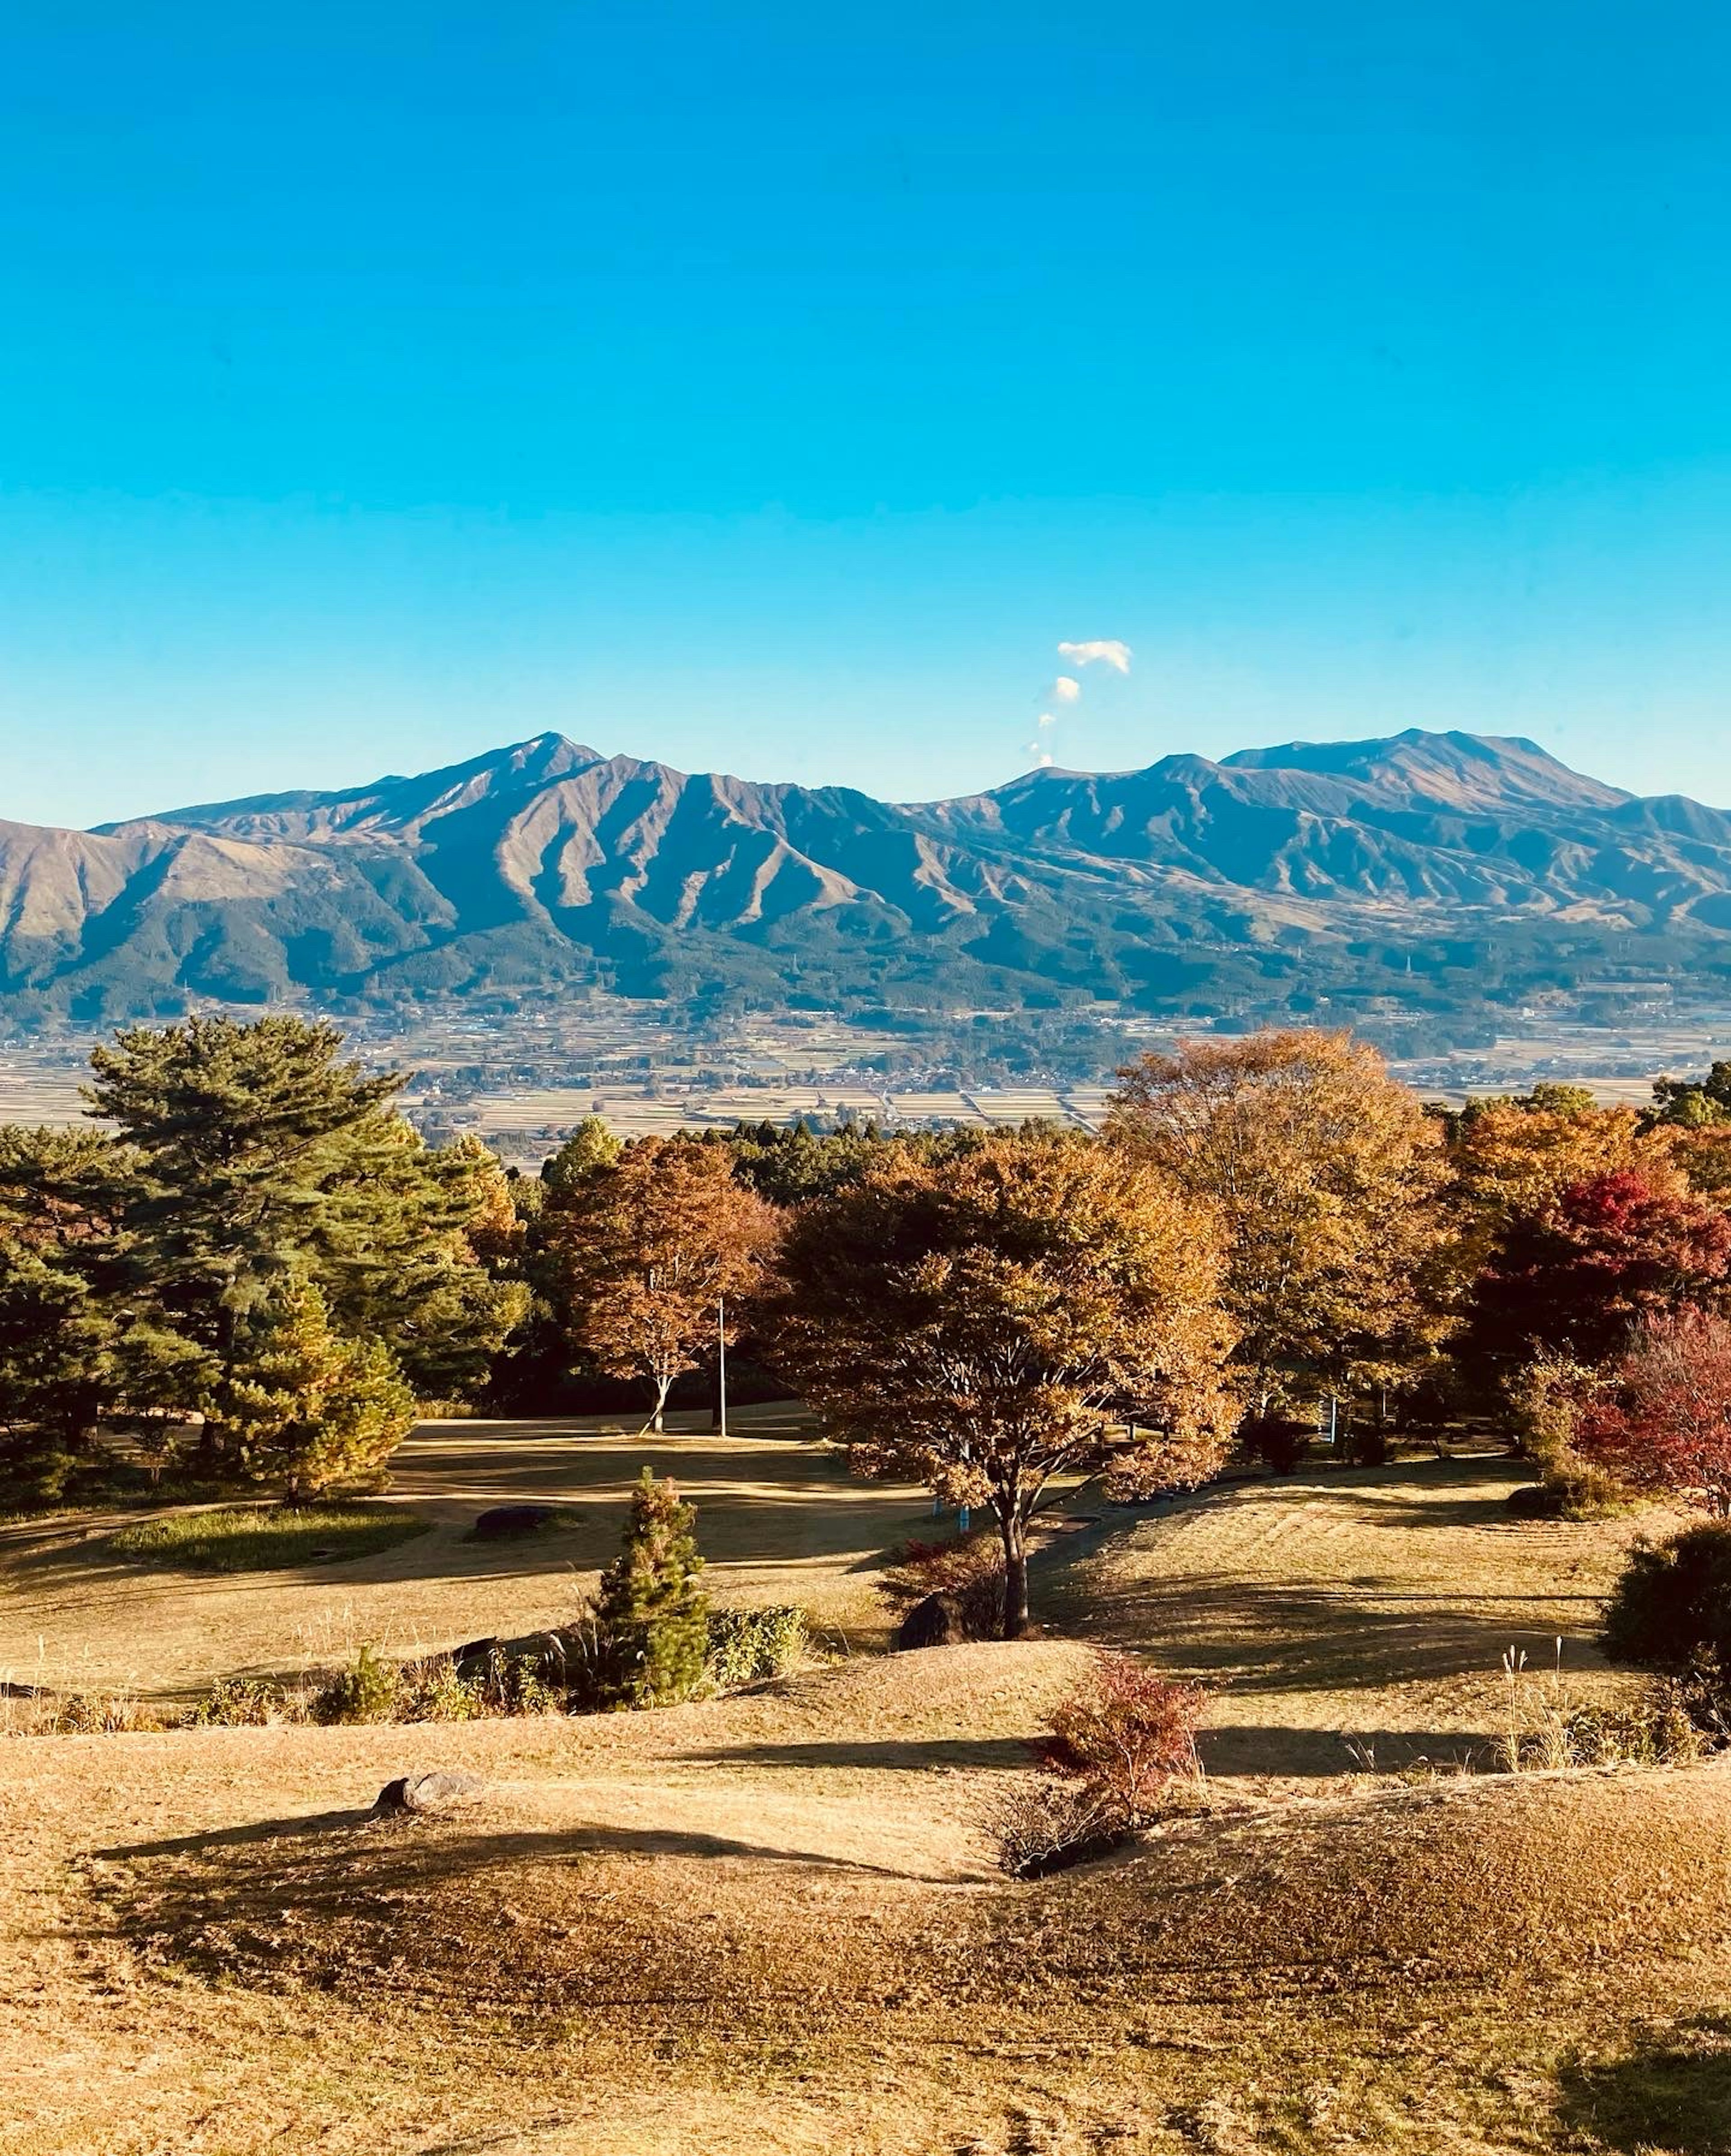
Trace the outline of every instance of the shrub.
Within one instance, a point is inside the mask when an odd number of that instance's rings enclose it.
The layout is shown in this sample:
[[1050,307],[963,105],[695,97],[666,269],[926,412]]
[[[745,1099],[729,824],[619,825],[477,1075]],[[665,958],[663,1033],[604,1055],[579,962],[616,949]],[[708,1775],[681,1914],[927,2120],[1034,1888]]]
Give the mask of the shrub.
[[311,1704],[311,1719],[324,1724],[368,1724],[390,1721],[393,1717],[400,1680],[397,1667],[379,1659],[371,1645],[362,1645],[352,1669],[337,1675],[316,1693]]
[[933,1541],[912,1539],[904,1544],[880,1579],[880,1591],[894,1609],[901,1613],[935,1593],[945,1595],[955,1607],[966,1637],[994,1640],[1002,1634],[1005,1576],[1003,1541],[994,1529],[982,1528]]
[[494,1648],[477,1680],[470,1680],[480,1712],[503,1717],[545,1714],[560,1711],[562,1702],[561,1691],[551,1680],[542,1657],[533,1655],[511,1655],[501,1648]]
[[1389,1463],[1393,1448],[1389,1432],[1380,1421],[1348,1419],[1339,1435],[1339,1455],[1343,1464],[1353,1466],[1379,1467]]
[[186,1712],[182,1725],[190,1727],[213,1726],[263,1726],[303,1718],[302,1700],[269,1681],[229,1677],[218,1679],[208,1694]]
[[809,1645],[809,1625],[804,1611],[789,1605],[772,1605],[760,1608],[711,1611],[708,1621],[708,1676],[717,1689],[729,1690],[763,1679],[783,1676],[799,1666]]
[[1018,1880],[1040,1877],[1110,1851],[1127,1839],[1129,1829],[1112,1824],[1102,1812],[1097,1799],[1074,1784],[1045,1781],[1022,1785],[989,1811],[983,1823],[995,1847],[999,1869]]
[[1167,1678],[1122,1654],[1102,1655],[1092,1684],[1061,1703],[1049,1721],[1050,1735],[1040,1748],[1044,1762],[1054,1773],[1075,1783],[1108,1826],[1133,1830],[1156,1816],[1163,1797],[1174,1781],[1194,1779],[1200,1773],[1194,1733],[1204,1697],[1199,1688]]
[[1655,1671],[1690,1687],[1696,1712],[1723,1710],[1731,1695],[1731,1522],[1698,1523],[1657,1543],[1644,1540],[1635,1545],[1605,1605],[1600,1640],[1610,1658]]
[[1542,1672],[1529,1670],[1524,1651],[1512,1645],[1502,1659],[1504,1722],[1492,1748],[1499,1768],[1508,1773],[1591,1766],[1687,1763],[1702,1756],[1704,1722],[1698,1718],[1692,1681],[1668,1676],[1650,1684],[1641,1697],[1628,1705],[1576,1704],[1568,1696],[1561,1662],[1563,1641],[1558,1639],[1556,1663]]
[[1631,1493],[1605,1464],[1585,1457],[1576,1446],[1583,1419],[1602,1381],[1595,1372],[1564,1357],[1544,1353],[1518,1370],[1508,1389],[1509,1433],[1516,1451],[1533,1460],[1542,1471],[1538,1485],[1523,1485],[1509,1494],[1508,1508],[1518,1516],[1584,1520],[1611,1517],[1629,1508]]
[[1692,1707],[1689,1688],[1677,1681],[1663,1680],[1655,1683],[1636,1705],[1623,1710],[1588,1706],[1575,1709],[1566,1718],[1564,1732],[1569,1763],[1582,1766],[1685,1764],[1699,1758],[1703,1749],[1703,1732]]
[[1687,1308],[1646,1317],[1603,1384],[1582,1404],[1575,1440],[1579,1449],[1635,1489],[1681,1496],[1719,1517],[1731,1514],[1731,1321],[1704,1311]]
[[1269,1414],[1247,1417],[1239,1428],[1240,1442],[1247,1454],[1263,1461],[1276,1476],[1294,1473],[1315,1435],[1311,1423],[1302,1419]]
[[406,1722],[467,1721],[480,1717],[485,1711],[480,1681],[460,1676],[452,1656],[441,1654],[403,1665],[398,1673],[398,1681],[390,1702],[388,1719]]
[[29,1722],[31,1733],[47,1735],[72,1735],[121,1733],[158,1730],[164,1726],[159,1716],[131,1695],[74,1691],[35,1702],[37,1711]]

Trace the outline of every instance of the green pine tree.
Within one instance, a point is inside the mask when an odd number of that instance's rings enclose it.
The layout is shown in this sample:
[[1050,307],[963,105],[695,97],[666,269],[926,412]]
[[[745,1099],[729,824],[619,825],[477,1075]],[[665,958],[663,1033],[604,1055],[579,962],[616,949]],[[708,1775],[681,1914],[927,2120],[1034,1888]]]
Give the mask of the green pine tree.
[[699,1581],[705,1564],[696,1543],[696,1510],[681,1499],[671,1481],[659,1481],[646,1466],[634,1495],[621,1553],[604,1574],[595,1612],[601,1662],[599,1704],[614,1708],[670,1706],[690,1696],[702,1681],[708,1653],[708,1604]]
[[289,1504],[303,1503],[333,1490],[367,1486],[374,1481],[413,1423],[415,1401],[388,1347],[375,1338],[347,1339],[332,1329],[322,1293],[302,1276],[291,1274],[281,1281],[248,1321],[234,1363],[212,1396],[213,1419],[221,1427],[223,1455],[254,1480],[275,1486]]
[[[475,1389],[528,1302],[526,1288],[483,1265],[469,1237],[472,1225],[499,1210],[502,1178],[491,1157],[471,1144],[432,1149],[389,1104],[399,1082],[395,1074],[369,1075],[345,1055],[336,1028],[279,1014],[246,1024],[223,1015],[126,1031],[94,1054],[90,1106],[119,1127],[129,1168],[121,1240],[131,1286],[152,1296],[172,1327],[214,1355],[229,1378],[236,1378],[250,1316],[290,1271],[316,1284],[339,1332],[385,1341],[410,1381],[441,1397]],[[229,1463],[207,1447],[206,1468],[221,1473]]]

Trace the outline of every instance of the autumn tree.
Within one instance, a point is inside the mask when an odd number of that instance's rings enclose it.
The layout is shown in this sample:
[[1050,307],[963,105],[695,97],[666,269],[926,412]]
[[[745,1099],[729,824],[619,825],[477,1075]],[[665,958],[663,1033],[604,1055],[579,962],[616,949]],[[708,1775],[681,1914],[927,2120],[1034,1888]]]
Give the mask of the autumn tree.
[[[614,1163],[560,1188],[543,1224],[559,1270],[562,1306],[569,1342],[611,1375],[642,1377],[652,1389],[652,1405],[645,1429],[662,1430],[667,1397],[676,1378],[706,1360],[717,1344],[724,1299],[736,1304],[757,1285],[775,1233],[773,1209],[734,1178],[727,1150],[688,1139],[650,1137],[627,1145]],[[737,1316],[727,1317],[728,1345],[738,1336]]]
[[1513,1221],[1544,1218],[1556,1207],[1564,1190],[1605,1175],[1629,1171],[1681,1189],[1672,1161],[1673,1139],[1631,1106],[1600,1105],[1585,1088],[1545,1083],[1523,1095],[1492,1096],[1472,1101],[1451,1121],[1448,1206],[1461,1236],[1464,1262],[1475,1273],[1493,1245]]
[[1471,1296],[1463,1353],[1491,1377],[1509,1373],[1534,1354],[1563,1355],[1589,1366],[1601,1363],[1615,1352],[1642,1317],[1723,1296],[1731,1271],[1731,1216],[1689,1191],[1681,1174],[1662,1158],[1652,1169],[1622,1168],[1569,1184],[1534,1209],[1515,1212],[1499,1222]]
[[823,1412],[865,1474],[922,1481],[948,1504],[990,1507],[1004,1548],[1004,1636],[1018,1636],[1028,1624],[1027,1529],[1035,1506],[1053,1476],[1103,1474],[1122,1490],[1193,1486],[1223,1459],[1239,1409],[1222,1377],[1233,1332],[1218,1301],[1225,1253],[1215,1214],[1141,1161],[1074,1134],[998,1134],[941,1163],[898,1146],[858,1183],[795,1214],[780,1252],[781,1285],[766,1315],[771,1355]]
[[1174,1055],[1148,1054],[1124,1070],[1107,1119],[1109,1142],[1219,1211],[1228,1239],[1224,1299],[1239,1332],[1235,1361],[1259,1405],[1367,1381],[1386,1383],[1427,1351],[1441,1327],[1429,1285],[1445,1230],[1437,1199],[1446,1175],[1440,1128],[1410,1091],[1389,1078],[1377,1050],[1341,1031],[1265,1031],[1235,1040],[1181,1042]]
[[1687,1308],[1647,1314],[1635,1330],[1624,1353],[1582,1402],[1574,1427],[1573,1446],[1585,1458],[1609,1470],[1627,1486],[1652,1493],[1682,1496],[1722,1519],[1731,1516],[1731,1322],[1716,1312]]

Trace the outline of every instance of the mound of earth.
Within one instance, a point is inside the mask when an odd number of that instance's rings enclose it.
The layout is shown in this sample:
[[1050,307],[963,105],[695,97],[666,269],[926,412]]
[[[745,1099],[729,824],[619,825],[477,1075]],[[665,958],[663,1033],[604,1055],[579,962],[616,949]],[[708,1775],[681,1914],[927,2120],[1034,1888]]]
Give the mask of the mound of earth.
[[[501,1785],[477,1808],[450,1820],[322,1823],[137,1863],[119,1891],[126,1928],[161,1955],[251,1985],[306,1984],[376,2001],[383,1992],[448,2014],[581,2017],[588,2026],[819,2029],[870,2015],[876,2024],[1089,2016],[1118,2023],[1150,2010],[1375,1993],[1389,1999],[1557,1984],[1664,1998],[1667,1967],[1731,1966],[1731,1770],[1723,1768],[1471,1779],[1185,1820],[1144,1840],[1129,1855],[1030,1885],[1011,1885],[991,1871],[979,1780],[953,1764],[898,1779],[881,1795],[717,1782],[686,1792],[577,1780]],[[849,1770],[848,1747],[782,1743],[794,1762]],[[893,1814],[927,1801],[923,1831],[884,1812]]]

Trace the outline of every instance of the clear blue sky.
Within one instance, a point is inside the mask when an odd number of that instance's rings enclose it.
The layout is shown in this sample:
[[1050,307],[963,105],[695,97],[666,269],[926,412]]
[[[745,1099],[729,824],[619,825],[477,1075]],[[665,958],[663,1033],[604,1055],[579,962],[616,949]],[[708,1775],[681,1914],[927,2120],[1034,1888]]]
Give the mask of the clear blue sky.
[[[1217,5],[611,0],[598,5],[104,5],[26,0],[0,34],[0,815],[77,824],[228,793],[424,767],[546,728],[680,764],[922,797],[1002,782],[1035,759],[1122,767],[1168,752],[1434,725],[1523,733],[1622,784],[1731,801],[1731,18],[1717,5],[1217,0]],[[1035,729],[1061,639],[1127,642],[1133,671],[1088,667],[1081,698]]]

